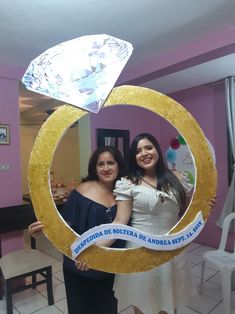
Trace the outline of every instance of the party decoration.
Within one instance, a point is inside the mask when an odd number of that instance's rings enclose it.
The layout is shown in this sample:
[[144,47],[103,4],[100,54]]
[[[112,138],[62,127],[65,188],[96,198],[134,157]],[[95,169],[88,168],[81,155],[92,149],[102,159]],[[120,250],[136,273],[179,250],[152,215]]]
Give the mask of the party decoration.
[[[142,107],[155,113],[163,117],[175,127],[186,140],[194,157],[195,163],[195,168],[197,173],[194,192],[188,209],[178,223],[170,230],[168,234],[174,234],[185,229],[190,224],[194,221],[200,211],[202,212],[203,220],[206,221],[211,211],[209,200],[214,199],[216,190],[216,170],[206,141],[202,131],[195,120],[188,111],[174,100],[167,96],[153,90],[141,87],[133,86],[121,86],[113,89],[106,101],[104,107],[113,106],[117,104],[121,104]],[[36,215],[38,220],[42,221],[44,228],[44,233],[53,244],[61,251],[68,256],[72,257],[70,246],[79,236],[67,225],[58,212],[50,192],[49,178],[51,165],[56,147],[64,133],[76,120],[87,114],[87,112],[69,105],[64,105],[54,112],[46,121],[43,125],[36,140],[30,157],[28,178],[31,196]],[[126,249],[121,249],[103,248],[93,245],[79,255],[79,260],[86,262],[89,267],[95,269],[115,273],[122,273],[146,271],[166,262],[183,251],[185,247],[170,251],[155,251],[144,248]]]
[[196,238],[202,229],[204,225],[203,217],[201,212],[199,212],[193,222],[190,223],[185,229],[173,234],[158,235],[146,233],[135,228],[127,225],[119,224],[103,224],[90,229],[77,238],[71,246],[72,255],[73,259],[74,259],[85,250],[93,244],[101,240],[112,239],[120,239],[134,242],[139,246],[144,247],[155,250],[168,251],[177,249],[188,244]]
[[178,140],[180,144],[185,145],[186,145],[186,143],[183,137],[179,134],[177,137]]
[[[168,165],[168,168],[173,171],[176,171],[181,174],[183,180],[185,184],[189,183],[193,187],[195,183],[195,169],[194,160],[189,148],[186,143],[186,142],[183,137],[179,134],[176,138],[173,138],[170,142],[169,148],[167,149],[165,154]],[[209,141],[208,139],[205,140],[207,141],[212,158],[215,163],[215,153],[213,147]]]
[[23,77],[22,81],[28,89],[73,105],[89,111],[97,113],[103,104],[114,85],[123,68],[131,55],[133,48],[130,43],[114,37],[104,34],[99,35],[90,35],[77,38],[62,43],[47,50],[30,63]]
[[170,146],[166,152],[166,158],[168,163],[171,163],[171,166],[169,168],[172,170],[176,170],[176,165],[177,153],[174,149],[173,150]]
[[176,138],[174,139],[172,139],[170,144],[171,148],[175,149],[175,150],[179,148],[180,147],[180,143],[178,139]]

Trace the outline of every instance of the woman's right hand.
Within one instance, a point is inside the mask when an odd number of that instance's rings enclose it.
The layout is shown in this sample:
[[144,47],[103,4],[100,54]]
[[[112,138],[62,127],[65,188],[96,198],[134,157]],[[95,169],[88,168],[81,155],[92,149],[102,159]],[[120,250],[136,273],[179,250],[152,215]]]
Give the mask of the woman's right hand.
[[88,271],[90,269],[86,264],[85,262],[80,262],[79,260],[75,260],[75,264],[78,270],[84,271]]
[[35,237],[36,237],[42,234],[43,224],[42,225],[41,221],[37,221],[33,223],[28,226],[28,231],[30,235],[30,236]]

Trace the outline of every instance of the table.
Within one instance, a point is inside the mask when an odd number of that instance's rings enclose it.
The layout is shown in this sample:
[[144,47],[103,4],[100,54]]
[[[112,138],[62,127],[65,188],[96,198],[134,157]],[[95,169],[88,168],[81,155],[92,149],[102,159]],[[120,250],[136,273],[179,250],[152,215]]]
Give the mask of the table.
[[[65,203],[65,201],[61,200],[54,200],[56,206],[59,211],[62,210]],[[23,194],[23,197],[22,197],[24,201],[31,203],[31,199],[30,194]]]

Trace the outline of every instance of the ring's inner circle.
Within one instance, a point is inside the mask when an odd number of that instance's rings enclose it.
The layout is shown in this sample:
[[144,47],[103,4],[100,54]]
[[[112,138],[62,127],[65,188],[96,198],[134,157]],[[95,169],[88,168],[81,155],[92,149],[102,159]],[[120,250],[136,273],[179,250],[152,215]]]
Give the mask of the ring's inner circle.
[[[187,110],[171,98],[155,91],[141,87],[131,86],[122,86],[113,89],[105,103],[105,107],[123,104],[137,106],[147,109],[161,116],[174,126],[183,137],[189,146],[194,157],[197,176],[193,198],[187,211],[183,217],[176,226],[172,229],[172,233],[183,230],[189,224],[193,221],[199,211],[202,211],[204,221],[208,218],[210,211],[210,207],[207,201],[214,197],[216,188],[216,172],[206,140],[199,126],[195,120]],[[64,105],[54,112],[43,125],[35,142],[31,155],[29,166],[29,180],[30,192],[35,212],[38,220],[42,221],[44,228],[44,232],[48,238],[54,245],[58,249],[66,255],[71,257],[71,251],[70,246],[78,236],[65,222],[61,217],[56,208],[50,192],[49,179],[50,168],[56,148],[65,131],[77,120],[87,114],[84,110],[73,107],[69,105]],[[154,251],[143,248],[116,250],[111,248],[107,249],[96,246],[92,246],[79,255],[79,261],[85,261],[91,268],[103,271],[115,273],[122,273],[146,271],[164,263],[180,253],[184,248],[171,251]]]

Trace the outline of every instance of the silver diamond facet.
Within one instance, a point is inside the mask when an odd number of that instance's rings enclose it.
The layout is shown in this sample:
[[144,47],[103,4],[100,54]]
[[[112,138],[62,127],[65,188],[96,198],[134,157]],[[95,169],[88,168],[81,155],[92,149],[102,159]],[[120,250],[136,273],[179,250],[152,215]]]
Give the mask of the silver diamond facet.
[[57,45],[47,50],[32,61],[29,65],[22,79],[27,89],[62,101],[92,112],[98,112],[114,85],[134,49],[130,43],[108,35],[103,34],[101,35],[92,35],[80,37]]

